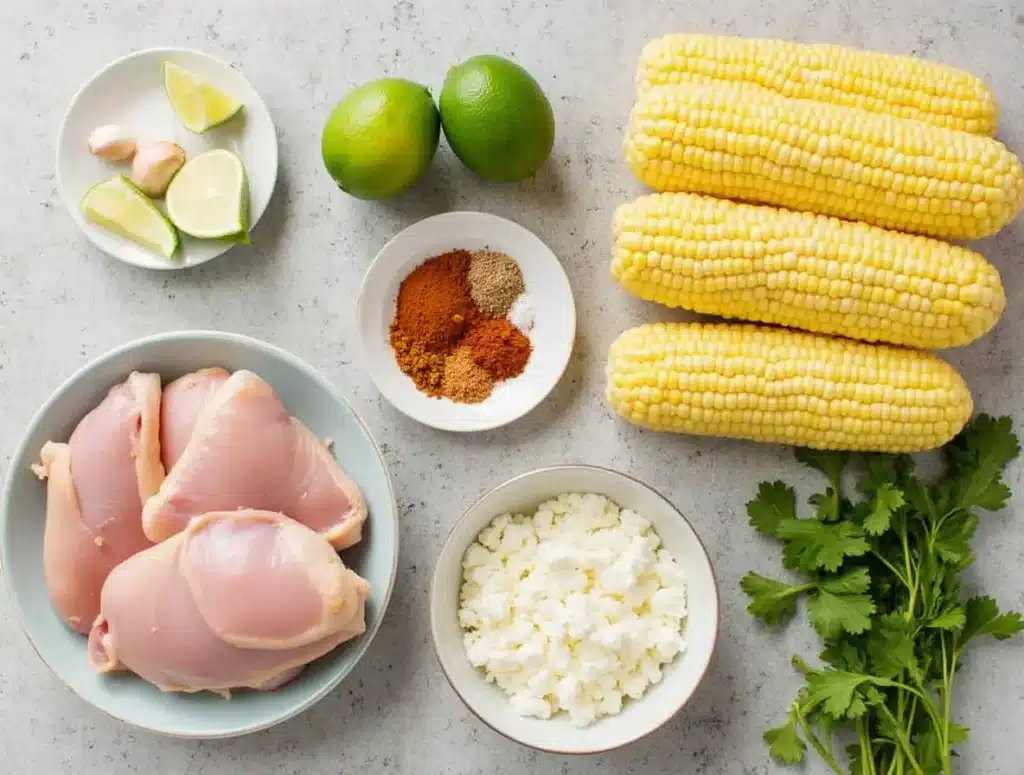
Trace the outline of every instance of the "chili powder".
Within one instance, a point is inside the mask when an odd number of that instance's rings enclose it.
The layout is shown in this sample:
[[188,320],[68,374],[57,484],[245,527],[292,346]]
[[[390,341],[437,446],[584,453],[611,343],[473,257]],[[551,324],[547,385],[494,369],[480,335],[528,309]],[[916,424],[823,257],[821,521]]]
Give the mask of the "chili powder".
[[473,361],[488,372],[496,380],[502,380],[518,376],[524,369],[532,351],[531,343],[527,337],[507,320],[494,318],[485,320],[470,329],[463,340],[464,344],[471,348]]

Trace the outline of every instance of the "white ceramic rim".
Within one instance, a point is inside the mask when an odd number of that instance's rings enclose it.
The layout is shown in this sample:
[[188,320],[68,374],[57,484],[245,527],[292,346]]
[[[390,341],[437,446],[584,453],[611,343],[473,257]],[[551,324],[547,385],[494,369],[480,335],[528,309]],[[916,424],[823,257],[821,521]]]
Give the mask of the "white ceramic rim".
[[129,261],[104,249],[93,240],[88,230],[82,228],[78,213],[68,206],[64,183],[61,178],[60,157],[68,118],[87,89],[97,80],[111,70],[134,58],[148,55],[171,54],[186,54],[208,59],[233,72],[249,86],[270,123],[274,136],[272,167],[271,183],[266,203],[250,212],[250,231],[260,221],[273,197],[279,174],[279,141],[271,112],[260,94],[240,69],[234,68],[223,60],[204,51],[183,47],[168,47],[159,46],[136,50],[116,58],[93,73],[75,92],[62,117],[55,150],[55,171],[61,200],[76,226],[97,250],[107,256],[130,266],[163,272],[185,270],[200,266],[219,257],[236,246],[226,242],[220,251],[201,261],[185,265],[173,264],[148,266]]
[[407,417],[429,427],[444,431],[458,433],[471,433],[493,430],[515,422],[531,412],[544,401],[559,384],[572,358],[575,347],[578,323],[574,295],[565,270],[557,256],[541,238],[521,224],[513,220],[482,211],[454,210],[427,217],[407,226],[389,239],[381,248],[363,274],[355,311],[355,331],[359,349],[365,363],[371,362],[366,353],[367,341],[362,325],[362,308],[364,304],[367,281],[373,271],[380,271],[383,265],[382,256],[395,242],[409,231],[427,223],[455,217],[490,218],[499,220],[525,232],[542,244],[555,259],[554,264],[569,290],[568,296],[572,335],[563,360],[549,389],[531,402],[524,402],[518,412],[489,423],[485,422],[469,427],[459,426],[409,413],[393,399],[392,395],[380,382],[374,369],[368,367],[367,372],[378,391],[395,409]]
[[[205,329],[193,330],[189,329],[161,333],[140,338],[121,345],[89,361],[61,383],[27,423],[25,433],[15,449],[12,459],[21,457],[26,453],[30,429],[36,427],[55,401],[72,384],[100,365],[130,350],[149,344],[154,344],[187,336],[225,341],[264,351],[287,362],[316,382],[336,400],[347,408],[372,444],[386,476],[391,503],[391,517],[396,537],[392,554],[388,585],[380,604],[380,614],[374,626],[361,636],[366,642],[364,656],[368,651],[385,618],[397,577],[400,537],[398,510],[391,474],[377,442],[364,422],[345,397],[317,370],[298,357],[277,346],[256,338],[237,333]],[[40,661],[57,680],[85,703],[124,724],[175,739],[206,740],[235,738],[271,728],[306,711],[334,690],[351,672],[336,678],[285,714],[272,721],[241,728],[231,732],[198,736],[178,734],[145,725],[99,708],[64,682],[41,655],[28,630],[25,614],[13,595],[8,594],[19,627]],[[0,500],[0,513],[6,513],[13,478],[8,476]],[[6,572],[0,564],[0,577]]]
[[[435,658],[450,687],[473,715],[489,728],[503,737],[526,747],[548,753],[575,756],[583,756],[604,753],[630,745],[665,726],[686,706],[706,677],[710,669],[721,628],[721,601],[717,575],[700,535],[686,517],[661,493],[635,477],[606,467],[586,464],[563,464],[543,467],[524,472],[507,480],[478,496],[462,513],[451,529],[441,549],[439,556],[445,552],[453,538],[456,528],[479,503],[493,494],[510,486],[519,480],[547,471],[560,471],[585,469],[628,480],[645,489],[662,501],[688,526],[696,539],[710,570],[715,603],[715,623],[708,660],[690,695],[682,699],[675,709],[649,729],[617,744],[581,751],[539,746],[525,741],[497,728],[481,715],[459,690],[446,670],[440,651],[438,631],[431,611],[431,637]],[[439,593],[436,587],[438,580],[438,566],[435,565],[428,599],[432,602]]]

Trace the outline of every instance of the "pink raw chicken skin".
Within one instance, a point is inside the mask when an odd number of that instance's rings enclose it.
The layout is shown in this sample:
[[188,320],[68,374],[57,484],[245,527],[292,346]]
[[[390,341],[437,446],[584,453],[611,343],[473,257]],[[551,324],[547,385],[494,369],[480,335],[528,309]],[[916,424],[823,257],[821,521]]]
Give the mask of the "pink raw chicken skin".
[[143,527],[151,542],[162,541],[184,529],[190,519],[208,512],[243,507],[281,512],[324,535],[337,550],[357,544],[368,512],[359,488],[345,476],[325,444],[298,420],[290,417],[270,386],[251,371],[237,371],[226,381],[204,405],[185,448],[157,494],[144,504]]
[[166,691],[198,692],[206,690],[226,694],[235,688],[273,689],[294,678],[305,665],[365,631],[365,605],[370,585],[346,566],[324,537],[281,514],[248,509],[202,514],[177,535],[124,562],[111,573],[103,589],[101,613],[89,635],[90,664],[100,672],[126,668]]
[[142,503],[158,490],[165,476],[159,450],[160,376],[133,372],[126,381],[112,388],[102,402],[80,421],[67,444],[47,443],[41,452],[42,463],[34,468],[38,476],[48,479],[46,521],[44,536],[44,570],[52,604],[68,625],[77,632],[87,633],[100,608],[100,591],[106,577],[117,564],[150,546],[141,526]]
[[217,367],[200,370],[186,375],[170,383],[164,388],[161,405],[160,442],[162,460],[166,471],[170,471],[183,453],[202,410],[223,384],[229,379],[230,375],[225,369]]

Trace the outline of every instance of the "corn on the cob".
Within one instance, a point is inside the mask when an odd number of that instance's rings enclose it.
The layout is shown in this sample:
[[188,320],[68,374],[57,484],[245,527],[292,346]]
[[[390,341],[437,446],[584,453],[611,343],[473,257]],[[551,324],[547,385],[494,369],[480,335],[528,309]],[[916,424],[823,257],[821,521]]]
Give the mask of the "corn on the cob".
[[744,83],[756,85],[788,97],[811,99],[900,117],[921,120],[941,127],[994,136],[998,123],[998,109],[994,95],[984,81],[968,72],[925,60],[831,45],[808,45],[784,41],[703,35],[668,35],[649,42],[641,53],[636,77],[638,93],[653,86],[672,85],[691,80],[709,83]]
[[606,397],[613,410],[634,424],[654,429],[832,449],[896,452],[911,452],[937,448],[954,437],[970,417],[973,402],[963,379],[947,363],[926,352],[754,325],[669,323],[644,325],[624,332],[611,346],[608,359]]
[[651,89],[641,96],[631,114],[625,145],[627,161],[639,178],[658,191],[685,191],[769,204],[867,222],[879,226],[945,238],[976,238],[992,235],[1014,218],[1024,200],[1024,171],[1019,160],[995,139],[855,109],[779,96],[756,87],[689,85]]
[[941,241],[817,215],[742,204],[690,194],[654,194],[621,205],[614,214],[612,274],[625,289],[645,299],[706,314],[770,323],[871,341],[879,341],[924,348],[944,348],[967,344],[993,328],[1007,303],[999,274],[980,254]]

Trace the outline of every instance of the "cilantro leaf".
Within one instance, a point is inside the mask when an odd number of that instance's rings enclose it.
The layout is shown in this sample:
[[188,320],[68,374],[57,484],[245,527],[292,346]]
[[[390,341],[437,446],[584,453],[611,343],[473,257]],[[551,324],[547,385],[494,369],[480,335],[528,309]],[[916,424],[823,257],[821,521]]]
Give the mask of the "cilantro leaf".
[[773,627],[791,618],[797,612],[796,599],[802,593],[813,588],[813,584],[793,585],[767,578],[751,571],[740,582],[741,589],[752,599],[746,608],[754,617]]
[[780,521],[776,528],[776,535],[786,543],[784,550],[784,566],[810,573],[823,569],[832,572],[836,571],[847,557],[855,557],[863,555],[869,551],[869,545],[864,539],[859,527],[849,522],[827,524],[811,519],[789,519]]
[[916,467],[913,458],[907,455],[897,455],[875,453],[865,457],[865,471],[858,480],[856,486],[857,490],[866,494],[873,494],[881,487],[885,485],[893,485],[901,487],[910,480],[914,473]]
[[[942,747],[934,726],[925,714],[919,714],[915,722],[915,731],[914,738],[916,753],[919,763],[926,775],[945,775],[942,769]],[[963,742],[968,738],[969,730],[965,727],[950,721],[947,731],[949,745],[955,745]]]
[[861,594],[868,591],[871,581],[868,569],[862,566],[854,568],[839,575],[822,579],[819,584],[820,588],[835,594]]
[[966,622],[966,617],[965,610],[959,606],[954,606],[943,611],[936,616],[929,620],[926,626],[932,629],[951,630],[960,628]]
[[860,744],[847,745],[845,749],[847,755],[849,766],[849,772],[856,773],[870,771],[864,768],[862,750]]
[[798,461],[820,471],[826,475],[833,488],[838,489],[842,472],[849,459],[849,454],[845,452],[816,450],[807,448],[795,448],[795,456]]
[[963,568],[972,563],[971,543],[980,520],[977,516],[965,511],[959,511],[948,516],[941,524],[935,535],[934,544],[934,552],[945,562]]
[[808,703],[817,706],[821,706],[824,712],[836,720],[855,719],[863,715],[869,706],[881,701],[881,695],[872,685],[875,681],[868,675],[832,669],[811,672],[807,679],[806,695]]
[[903,488],[904,500],[918,517],[926,521],[934,521],[938,519],[938,510],[935,504],[934,492],[928,486],[918,480],[914,479],[907,482]]
[[893,513],[904,505],[904,498],[903,493],[890,483],[884,483],[876,490],[873,506],[870,514],[864,519],[863,528],[868,534],[876,537],[880,536],[889,530]]
[[757,496],[747,504],[747,511],[749,518],[749,524],[758,532],[765,535],[775,536],[778,523],[785,519],[796,519],[796,495],[794,489],[780,481],[773,482],[763,482],[759,485]]
[[787,764],[797,764],[803,761],[806,751],[806,744],[801,737],[797,728],[795,715],[792,711],[786,723],[763,733],[763,738],[769,745],[769,752],[772,757]]
[[954,440],[943,448],[951,467],[962,469],[977,465],[979,461],[985,459],[1001,469],[1017,457],[1020,452],[1020,444],[1012,429],[1012,419],[1006,416],[994,418],[986,414],[980,414],[969,423]]
[[1024,629],[1024,622],[1019,612],[1001,613],[995,600],[988,596],[971,598],[967,602],[965,608],[965,622],[959,636],[957,644],[958,650],[962,650],[971,639],[988,634],[998,640],[1005,640]]
[[851,505],[846,514],[846,518],[855,524],[863,526],[865,520],[869,517],[873,510],[873,504],[868,500],[862,500]]
[[868,638],[868,651],[872,674],[884,678],[894,678],[905,670],[915,673],[919,670],[915,649],[915,629],[912,623],[898,614],[891,614],[879,619]]
[[925,775],[943,775],[942,771],[943,765],[941,744],[934,727],[928,726],[917,733],[915,738],[917,759]]
[[978,508],[993,511],[1003,508],[1010,495],[1009,489],[1001,480],[1003,469],[1020,453],[1020,445],[1012,430],[1012,422],[1009,417],[995,418],[982,414],[971,423],[944,449],[952,478],[950,494],[953,500],[952,506],[964,509]]
[[813,495],[808,499],[810,504],[815,507],[815,517],[819,520],[825,522],[834,522],[839,519],[841,514],[842,502],[836,491],[830,487],[823,493],[818,493]]
[[834,594],[824,589],[820,589],[808,602],[808,613],[812,624],[817,632],[826,639],[835,638],[845,631],[851,634],[857,634],[867,631],[871,626],[871,616],[875,611],[875,603],[865,594]]
[[833,639],[820,654],[820,660],[836,668],[852,672],[864,672],[867,667],[866,661],[859,648],[849,638]]
[[954,722],[951,722],[948,729],[948,739],[951,744],[958,744],[966,741],[969,735],[970,729]]

